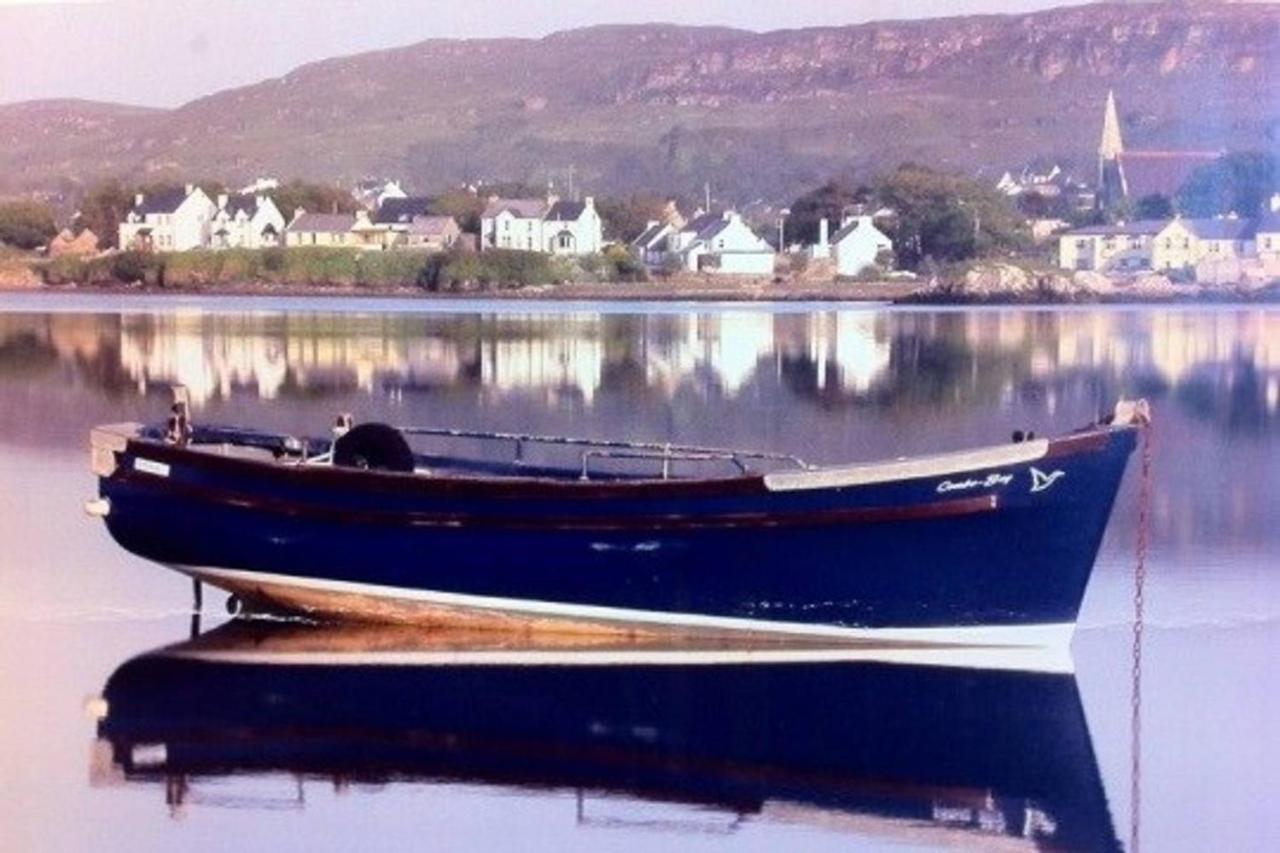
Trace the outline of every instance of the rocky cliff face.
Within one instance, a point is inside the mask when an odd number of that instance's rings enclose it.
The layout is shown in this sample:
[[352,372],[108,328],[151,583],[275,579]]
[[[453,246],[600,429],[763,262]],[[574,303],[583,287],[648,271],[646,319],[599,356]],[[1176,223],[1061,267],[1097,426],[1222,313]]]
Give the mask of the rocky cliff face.
[[53,122],[37,105],[0,106],[0,189],[115,173],[156,177],[175,172],[237,179],[261,173],[348,180],[367,174],[400,174],[423,188],[473,178],[561,179],[572,164],[581,180],[601,190],[693,190],[709,179],[728,198],[786,195],[835,171],[865,172],[911,159],[969,171],[997,172],[1036,159],[1056,159],[1087,171],[1096,146],[1105,91],[1116,87],[1128,142],[1135,146],[1270,147],[1280,126],[1276,94],[1280,70],[1280,10],[1271,4],[1097,4],[1019,16],[985,16],[753,34],[729,29],[660,26],[591,28],[535,40],[441,41],[316,63],[276,80],[211,96],[171,111],[102,110],[78,114],[66,103]]

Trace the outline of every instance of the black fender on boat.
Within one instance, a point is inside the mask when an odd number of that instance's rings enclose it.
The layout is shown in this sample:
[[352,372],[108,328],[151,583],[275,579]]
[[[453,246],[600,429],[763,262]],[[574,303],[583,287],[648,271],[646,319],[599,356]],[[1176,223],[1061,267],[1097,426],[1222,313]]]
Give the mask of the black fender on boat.
[[380,423],[366,423],[353,428],[335,441],[333,449],[333,465],[341,467],[408,473],[412,473],[415,468],[414,456],[408,442],[400,431],[388,425]]

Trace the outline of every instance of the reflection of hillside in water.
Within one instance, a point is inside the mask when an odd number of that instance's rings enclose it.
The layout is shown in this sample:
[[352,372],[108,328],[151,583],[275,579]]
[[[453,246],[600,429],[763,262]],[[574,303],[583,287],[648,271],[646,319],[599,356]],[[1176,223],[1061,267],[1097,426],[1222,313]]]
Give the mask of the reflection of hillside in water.
[[1063,394],[1091,394],[1101,400],[1127,392],[1174,398],[1188,413],[1240,430],[1265,430],[1275,417],[1280,389],[1280,317],[1273,312],[961,312],[886,314],[851,312],[776,314],[743,311],[703,315],[356,316],[156,315],[113,317],[74,315],[0,317],[0,374],[11,376],[71,366],[81,381],[120,393],[145,395],[152,385],[185,384],[198,405],[244,393],[262,398],[322,396],[332,391],[401,394],[429,388],[470,388],[486,396],[529,395],[553,404],[562,401],[592,405],[601,391],[643,386],[648,396],[738,397],[782,382],[792,395],[828,406],[866,404],[881,407],[1000,404],[1031,393],[1051,415]]

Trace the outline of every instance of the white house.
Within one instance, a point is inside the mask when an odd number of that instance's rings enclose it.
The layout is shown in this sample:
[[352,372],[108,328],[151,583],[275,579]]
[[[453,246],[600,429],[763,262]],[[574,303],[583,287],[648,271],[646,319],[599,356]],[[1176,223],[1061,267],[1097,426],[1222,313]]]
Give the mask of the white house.
[[1156,238],[1167,226],[1164,220],[1139,220],[1132,222],[1082,227],[1062,234],[1059,239],[1059,267],[1066,270],[1126,273],[1152,269]]
[[660,222],[651,220],[641,234],[631,242],[630,247],[633,253],[641,262],[650,267],[661,267],[670,255],[668,246],[672,239],[678,232],[678,228],[672,222]]
[[210,245],[211,224],[218,211],[217,206],[202,189],[188,184],[185,188],[135,196],[135,203],[119,227],[118,244],[121,248],[162,252],[185,251]]
[[[834,258],[837,276],[854,277],[875,266],[883,253],[893,253],[893,241],[876,227],[871,216],[860,215],[846,218],[842,226],[830,239],[830,255]],[[826,242],[828,224],[824,218],[820,223],[820,233],[819,246]]]
[[402,199],[408,196],[398,180],[367,179],[358,182],[352,192],[353,198],[367,209],[378,210],[388,199]]
[[600,252],[603,247],[603,224],[592,197],[588,196],[580,202],[565,201],[552,196],[547,199],[511,199],[491,198],[481,216],[481,250],[504,249],[539,252],[563,255],[586,255]]
[[580,202],[558,200],[553,203],[544,220],[544,236],[549,253],[560,255],[588,255],[598,253],[603,249],[603,223],[595,207],[593,197],[587,196]]
[[1203,262],[1217,263],[1238,261],[1255,255],[1256,224],[1253,220],[1226,217],[1214,219],[1190,219],[1176,218],[1168,223],[1154,238],[1152,257],[1152,268],[1162,271],[1194,269]]
[[722,214],[706,214],[694,218],[668,240],[668,251],[678,255],[685,269],[716,274],[756,275],[773,275],[775,262],[775,251],[763,238],[755,234],[736,211],[728,211]]
[[272,191],[278,189],[281,185],[279,178],[267,177],[258,177],[244,187],[239,190],[240,194],[255,195]]
[[264,248],[280,245],[287,221],[270,197],[262,194],[245,194],[229,195],[223,194],[218,196],[217,209],[211,224],[211,247],[216,249],[233,248]]
[[491,198],[481,215],[481,250],[500,249],[530,251],[544,251],[542,223],[551,206],[546,199],[511,199]]
[[1255,242],[1256,251],[1259,258],[1273,267],[1280,267],[1280,215],[1273,210],[1262,217],[1258,222],[1256,227]]

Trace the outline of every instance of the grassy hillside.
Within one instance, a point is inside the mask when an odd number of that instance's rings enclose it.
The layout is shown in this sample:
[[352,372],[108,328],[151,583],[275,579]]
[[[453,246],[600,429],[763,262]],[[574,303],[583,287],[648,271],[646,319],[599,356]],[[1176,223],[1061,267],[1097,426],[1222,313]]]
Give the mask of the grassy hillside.
[[262,173],[349,182],[366,175],[401,175],[424,191],[466,179],[512,179],[563,184],[572,165],[580,185],[605,193],[641,189],[698,194],[707,180],[727,202],[787,196],[835,171],[864,173],[909,159],[989,175],[1040,157],[1090,169],[1106,90],[1116,87],[1131,145],[1233,148],[1273,146],[1280,122],[1273,86],[1280,73],[1280,9],[1270,4],[1101,4],[1016,16],[983,16],[764,33],[658,25],[589,28],[532,40],[437,41],[306,65],[279,79],[216,94],[168,112],[73,104],[0,106],[0,191],[88,181],[106,173],[130,177],[215,176],[236,182]]

